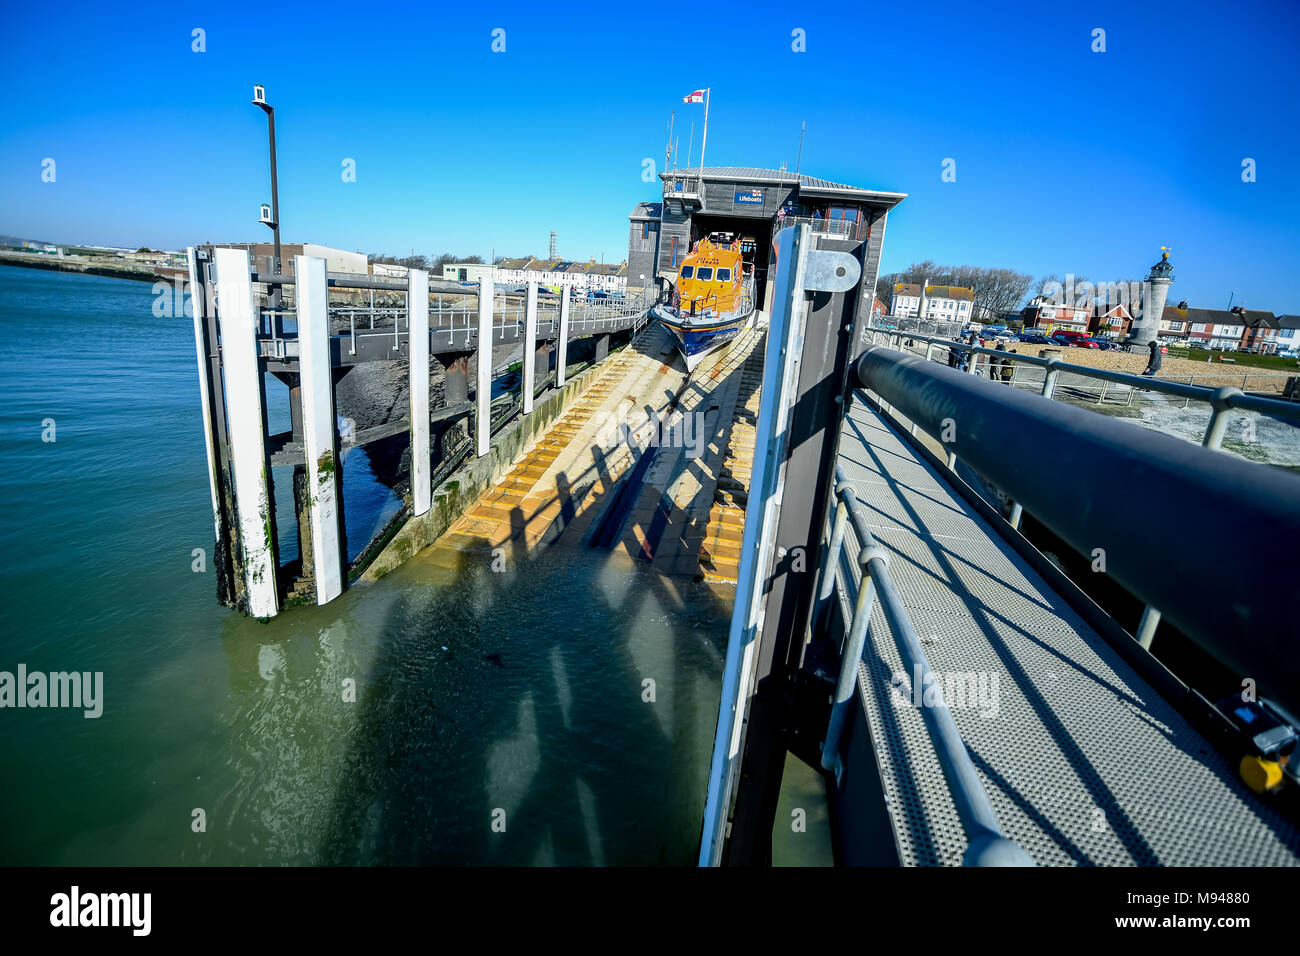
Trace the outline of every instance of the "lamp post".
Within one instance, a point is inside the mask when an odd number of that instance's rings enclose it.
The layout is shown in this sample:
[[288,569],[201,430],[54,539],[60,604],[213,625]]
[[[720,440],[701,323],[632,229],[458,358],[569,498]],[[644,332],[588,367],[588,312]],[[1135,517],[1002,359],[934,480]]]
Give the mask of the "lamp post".
[[[255,84],[252,103],[262,109],[267,115],[268,125],[271,186],[271,205],[268,218],[267,209],[263,204],[260,221],[272,229],[274,248],[272,270],[275,274],[282,274],[281,250],[278,203],[278,187],[275,132],[274,109],[266,102],[264,86]],[[279,308],[281,297],[281,287],[277,284],[272,291],[270,306],[273,310]]]

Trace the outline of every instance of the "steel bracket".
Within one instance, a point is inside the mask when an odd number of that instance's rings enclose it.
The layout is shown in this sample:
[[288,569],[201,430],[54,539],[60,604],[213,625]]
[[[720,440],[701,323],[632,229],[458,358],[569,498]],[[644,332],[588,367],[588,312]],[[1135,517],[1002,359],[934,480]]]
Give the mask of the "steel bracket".
[[833,292],[847,291],[855,286],[861,274],[861,266],[855,257],[848,253],[828,250],[809,250],[804,270],[802,286],[804,291]]

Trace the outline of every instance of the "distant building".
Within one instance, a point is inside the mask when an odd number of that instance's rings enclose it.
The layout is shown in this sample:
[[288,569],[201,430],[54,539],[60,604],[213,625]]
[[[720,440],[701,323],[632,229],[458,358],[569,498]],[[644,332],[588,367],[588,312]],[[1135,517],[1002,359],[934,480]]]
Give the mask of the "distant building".
[[534,259],[530,256],[520,258],[504,258],[497,263],[497,281],[503,285],[512,286],[525,285],[528,280],[526,268]]
[[409,272],[409,267],[397,264],[378,262],[374,262],[370,264],[370,274],[375,277],[402,278],[406,278]]
[[1189,344],[1198,343],[1209,349],[1220,350],[1246,349],[1270,352],[1277,350],[1279,325],[1273,313],[1235,307],[1230,310],[1220,310],[1192,308],[1184,301],[1175,306],[1165,306],[1160,320],[1160,336],[1167,339],[1186,339]]
[[923,289],[921,284],[896,283],[889,313],[894,316],[946,321],[968,322],[972,317],[973,289],[962,287],[927,285]]
[[493,282],[497,282],[497,268],[494,264],[480,263],[445,263],[443,267],[442,278],[448,281],[463,283],[477,283],[483,279]]
[[1055,302],[1049,297],[1039,295],[1034,297],[1021,313],[1026,329],[1035,328],[1046,331],[1060,330],[1087,332],[1091,318],[1091,308],[1087,306],[1074,306]]
[[1117,338],[1126,337],[1131,333],[1134,318],[1124,304],[1110,305],[1100,298],[1094,300],[1088,328],[1089,334],[1102,334]]
[[[294,258],[300,255],[325,259],[327,273],[365,276],[370,274],[368,258],[364,253],[348,251],[311,243],[296,244],[292,243],[282,243],[281,252],[283,275],[294,275]],[[220,243],[217,247],[243,249],[249,252],[253,271],[260,273],[269,273],[273,272],[274,244],[267,242],[254,243]]]
[[1278,329],[1276,338],[1278,354],[1295,355],[1300,352],[1300,315],[1286,314],[1275,317]]

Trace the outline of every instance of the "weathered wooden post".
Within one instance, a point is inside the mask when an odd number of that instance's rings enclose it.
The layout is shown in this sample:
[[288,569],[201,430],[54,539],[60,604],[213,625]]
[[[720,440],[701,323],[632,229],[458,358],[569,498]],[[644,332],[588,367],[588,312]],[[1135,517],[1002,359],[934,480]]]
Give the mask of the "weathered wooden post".
[[537,307],[538,289],[535,281],[530,281],[527,286],[525,325],[525,339],[523,351],[523,374],[522,378],[523,402],[523,414],[527,415],[533,411],[536,367],[537,315]]
[[477,454],[480,458],[488,453],[490,446],[491,424],[490,420],[492,368],[493,360],[492,333],[494,285],[489,277],[480,278],[479,290],[476,396],[477,412]]
[[[306,503],[309,517],[311,556],[317,604],[323,605],[341,594],[345,577],[345,559],[341,521],[337,434],[329,335],[326,263],[323,258],[296,256],[295,260],[297,324],[300,348],[299,360],[303,442],[307,477]],[[305,569],[309,557],[304,546],[302,559]]]
[[569,286],[565,285],[561,289],[560,317],[557,346],[557,357],[556,388],[562,388],[565,382],[569,320]]
[[410,433],[412,512],[415,516],[425,514],[431,507],[430,411],[429,396],[430,336],[428,298],[428,272],[412,268],[408,274],[407,308],[408,316],[408,347],[410,386]]
[[242,249],[215,249],[215,265],[227,417],[229,453],[233,478],[238,548],[234,563],[244,583],[247,612],[258,617],[272,617],[279,612],[277,577],[278,565],[274,505],[270,476],[270,467],[265,445],[266,414],[248,253]]

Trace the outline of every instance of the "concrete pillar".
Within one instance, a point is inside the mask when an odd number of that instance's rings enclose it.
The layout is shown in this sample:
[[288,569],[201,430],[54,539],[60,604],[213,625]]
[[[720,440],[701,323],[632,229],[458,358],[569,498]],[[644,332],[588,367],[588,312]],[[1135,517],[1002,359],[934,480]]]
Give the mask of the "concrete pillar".
[[229,453],[233,478],[239,549],[238,572],[244,583],[247,612],[256,617],[274,617],[279,611],[274,500],[270,485],[270,467],[265,445],[265,407],[256,334],[256,315],[251,284],[248,252],[240,249],[218,249],[214,250],[228,428]]
[[560,314],[557,348],[556,388],[563,387],[565,382],[569,320],[569,286],[563,286],[561,291]]
[[293,441],[303,441],[303,422],[302,391],[301,378],[296,382],[288,382],[290,415],[291,419],[291,433]]
[[523,350],[523,375],[522,379],[523,414],[530,414],[533,410],[537,356],[537,299],[538,289],[535,281],[530,281],[527,286],[525,329],[525,340]]
[[425,514],[431,506],[430,421],[429,377],[430,345],[428,291],[428,272],[412,268],[408,274],[407,306],[409,339],[408,346],[410,381],[410,431],[412,514],[418,516]]
[[452,355],[441,356],[444,362],[444,404],[448,406],[468,401],[468,365],[469,353],[456,353]]
[[476,383],[477,425],[476,450],[479,457],[486,456],[490,447],[490,425],[491,385],[493,358],[492,324],[493,316],[494,282],[485,277],[479,281],[479,293],[477,379]]
[[341,594],[346,577],[341,518],[336,418],[330,350],[326,264],[323,258],[295,256],[297,324],[300,347],[300,382],[302,426],[306,469],[306,493],[304,497],[308,513],[310,555],[304,542],[302,559],[305,572],[310,564],[314,579],[317,605],[323,605]]
[[595,351],[593,361],[598,363],[607,358],[609,353],[610,339],[609,334],[595,336]]

